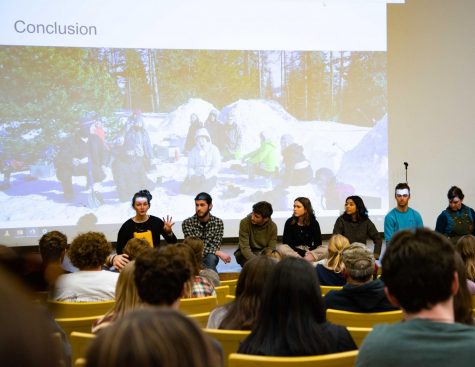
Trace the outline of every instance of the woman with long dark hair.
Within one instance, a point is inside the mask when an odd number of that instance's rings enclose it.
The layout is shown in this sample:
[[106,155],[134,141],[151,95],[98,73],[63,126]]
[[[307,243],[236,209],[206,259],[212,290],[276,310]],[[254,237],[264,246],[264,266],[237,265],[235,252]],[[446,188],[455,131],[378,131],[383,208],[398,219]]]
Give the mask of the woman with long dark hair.
[[277,263],[271,277],[266,283],[258,316],[251,333],[240,345],[238,352],[247,354],[275,356],[301,356],[327,354],[358,349],[352,338],[345,327],[327,322],[319,284],[313,266],[301,258],[288,257]]
[[289,246],[303,258],[309,251],[313,250],[322,245],[322,240],[320,226],[315,216],[311,201],[305,197],[299,197],[294,200],[293,214],[285,223],[283,234],[283,244],[287,244]]
[[356,242],[366,244],[368,237],[374,242],[374,249],[373,251],[375,259],[379,259],[382,245],[382,238],[379,233],[374,224],[368,217],[368,212],[361,197],[357,196],[349,196],[345,201],[345,211],[336,221],[333,230],[333,234],[340,234],[348,238],[350,244]]

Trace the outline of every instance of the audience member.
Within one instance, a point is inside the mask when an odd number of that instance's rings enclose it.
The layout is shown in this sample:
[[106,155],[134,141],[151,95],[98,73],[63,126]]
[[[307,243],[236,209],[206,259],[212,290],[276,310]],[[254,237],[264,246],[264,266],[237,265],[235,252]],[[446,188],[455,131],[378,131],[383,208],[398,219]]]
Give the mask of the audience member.
[[324,307],[319,284],[312,265],[302,259],[291,257],[287,257],[276,264],[272,274],[265,285],[261,304],[256,321],[249,336],[240,345],[238,352],[247,354],[277,356],[299,356],[324,354],[354,350],[356,346],[346,328],[326,322]]
[[452,186],[449,190],[447,196],[449,201],[449,205],[437,218],[435,230],[440,233],[449,238],[454,245],[456,244],[458,240],[464,235],[470,234],[475,235],[475,211],[471,208],[463,204],[464,195],[461,189],[456,186]]
[[241,220],[239,230],[239,239],[238,248],[234,253],[237,262],[242,266],[244,266],[245,262],[256,256],[266,247],[275,247],[277,243],[277,225],[272,221],[271,216],[273,212],[272,205],[264,200],[253,205],[252,209],[252,213]]
[[61,275],[57,280],[54,295],[54,299],[59,301],[78,302],[85,302],[102,301],[114,299],[118,273],[102,270],[102,266],[112,249],[110,244],[103,233],[95,232],[88,232],[83,234],[79,234],[72,242],[68,252],[72,264],[80,270],[73,273]]
[[161,366],[174,367],[190,366],[197,367],[222,367],[222,358],[212,343],[209,337],[204,334],[195,322],[176,310],[159,307],[155,308],[149,307],[132,312],[99,334],[92,342],[86,356],[87,367],[126,367],[130,366],[153,367]]
[[189,268],[191,273],[190,279],[186,282],[182,298],[194,298],[211,296],[216,295],[214,288],[210,281],[206,278],[199,276],[199,265],[196,260],[194,253],[190,246],[180,243],[173,247],[177,252],[181,253],[186,260],[186,264]]
[[55,329],[54,320],[48,318],[46,313],[36,305],[32,303],[30,298],[17,279],[0,266],[0,322],[1,326],[0,337],[0,357],[1,365],[5,367],[30,366],[46,367],[69,366],[70,352],[66,354],[59,349],[59,344],[52,335],[59,330]]
[[192,275],[191,271],[186,259],[181,252],[177,251],[175,247],[169,245],[154,249],[139,256],[135,262],[135,269],[134,278],[138,293],[141,300],[148,305],[163,306],[178,308],[180,299],[183,293],[185,284]]
[[453,299],[459,288],[459,281],[456,269],[454,248],[446,238],[428,229],[417,229],[413,231],[399,231],[393,238],[382,260],[382,277],[385,284],[388,298],[392,303],[401,307],[405,316],[405,322],[376,325],[363,342],[357,358],[357,366],[369,367],[390,365],[394,367],[403,366],[472,366],[475,359],[475,327],[454,322],[454,314]]
[[[141,303],[134,280],[135,266],[135,261],[130,261],[124,268],[119,275],[115,291],[115,303],[112,309],[104,316],[94,322],[92,328],[92,333],[97,333],[112,324],[118,319],[122,318],[126,313],[131,311],[140,307]],[[150,249],[147,244],[148,252]]]
[[460,254],[464,264],[466,271],[467,285],[471,294],[475,294],[475,236],[471,235],[465,235],[460,238],[457,242],[456,248],[458,253]]
[[354,243],[343,251],[342,256],[344,267],[343,271],[347,281],[341,290],[333,290],[328,292],[324,298],[326,308],[355,312],[362,312],[366,313],[373,312],[380,312],[396,310],[397,308],[390,303],[385,294],[383,282],[379,279],[371,280],[375,269],[375,260],[372,253],[368,250],[364,244]]
[[311,201],[305,197],[299,197],[294,200],[293,211],[293,215],[285,222],[282,242],[287,245],[300,256],[312,261],[318,260],[309,252],[322,245],[322,239],[320,226],[315,216]]
[[374,251],[373,251],[375,259],[379,259],[382,246],[382,240],[380,235],[373,222],[369,219],[367,210],[361,197],[357,196],[349,196],[345,202],[345,211],[336,221],[333,230],[333,234],[340,234],[348,238],[349,242],[352,243],[357,242],[365,244],[369,236],[374,243]]
[[151,247],[147,240],[143,238],[131,238],[126,244],[124,248],[123,249],[123,254],[127,255],[127,258],[131,261],[135,260],[138,256],[145,252],[149,251]]
[[342,286],[346,283],[346,279],[343,273],[344,266],[342,254],[345,249],[349,247],[350,244],[347,238],[339,234],[336,234],[331,237],[329,241],[327,258],[322,261],[324,262],[316,264],[316,271],[320,284],[326,286]]
[[409,207],[409,201],[411,197],[409,184],[405,183],[398,183],[395,188],[395,198],[398,205],[390,211],[385,217],[384,222],[384,233],[386,245],[388,245],[394,233],[400,230],[419,228],[423,227],[423,223],[421,215],[415,210]]
[[220,285],[220,281],[219,274],[214,270],[207,268],[203,268],[203,256],[204,246],[203,241],[199,237],[193,236],[189,236],[184,239],[183,243],[189,246],[193,251],[195,256],[196,264],[198,267],[200,276],[205,278],[215,287]]
[[221,219],[212,215],[211,210],[213,206],[212,202],[212,198],[207,192],[200,192],[195,198],[195,215],[184,220],[182,224],[182,228],[185,239],[190,236],[195,236],[200,238],[204,242],[203,261],[204,267],[211,269],[217,272],[217,265],[220,259],[225,263],[231,262],[231,256],[220,250],[221,243],[222,243],[224,227]]
[[465,265],[460,255],[457,253],[455,257],[456,266],[459,283],[459,288],[457,292],[454,297],[454,318],[455,322],[471,325],[475,324],[474,323],[473,315],[472,308],[473,310],[472,297],[468,285],[468,281],[466,276],[466,272]]
[[282,260],[282,259],[284,256],[280,250],[278,249],[279,245],[278,244],[277,248],[266,247],[261,251],[260,255],[269,257],[274,259],[278,261]]
[[261,301],[263,288],[268,279],[272,276],[273,267],[278,262],[267,256],[259,256],[247,261],[239,275],[236,290],[236,299],[223,306],[219,307],[212,311],[208,320],[207,327],[216,329],[243,330],[251,330],[256,321]]

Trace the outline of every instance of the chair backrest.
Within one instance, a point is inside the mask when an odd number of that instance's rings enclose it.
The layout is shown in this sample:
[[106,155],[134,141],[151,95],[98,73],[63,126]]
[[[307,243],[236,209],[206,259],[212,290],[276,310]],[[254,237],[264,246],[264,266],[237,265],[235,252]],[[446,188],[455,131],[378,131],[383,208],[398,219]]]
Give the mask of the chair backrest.
[[197,314],[201,313],[210,312],[217,307],[217,296],[208,296],[210,297],[186,298],[182,298],[180,301],[179,309],[184,313],[189,315],[193,314]]
[[74,332],[91,333],[91,330],[93,322],[103,316],[100,315],[96,316],[85,317],[75,318],[59,318],[55,319],[58,324],[66,334],[69,337],[73,331]]
[[114,306],[115,300],[106,301],[100,302],[68,302],[52,301],[48,301],[48,306],[55,318],[90,317],[88,316],[104,315]]
[[196,321],[202,329],[203,328],[207,326],[207,325],[210,313],[211,312],[203,312],[205,313],[192,314],[188,314],[187,316],[192,319]]
[[340,290],[344,287],[340,286],[328,286],[320,285],[320,289],[323,297],[325,295],[330,291],[333,290]]
[[69,339],[71,344],[72,350],[72,361],[76,361],[80,358],[85,358],[87,348],[91,342],[96,336],[96,335],[90,333],[76,332],[71,332]]
[[403,320],[403,314],[401,310],[383,312],[371,313],[360,313],[344,311],[341,310],[327,309],[326,314],[327,320],[333,323],[341,325],[348,327],[358,327],[371,328],[375,325],[381,323],[395,323]]
[[86,360],[87,359],[81,358],[80,358],[74,361],[74,367],[85,367],[87,365]]
[[236,298],[236,296],[234,295],[226,295],[226,298],[227,302],[230,302],[235,300]]
[[349,332],[358,348],[360,348],[361,345],[363,341],[368,334],[368,333],[372,331],[372,328],[366,327],[346,327]]
[[229,367],[275,367],[279,366],[292,367],[353,367],[355,363],[358,352],[359,351],[355,350],[353,351],[314,356],[290,357],[260,356],[232,353],[229,357]]
[[229,295],[230,289],[229,285],[220,285],[222,286],[218,286],[214,287],[217,297],[217,301],[218,305],[223,305],[230,301],[225,297],[228,295]]
[[240,272],[220,272],[219,275],[220,281],[232,280],[237,279],[239,278]]
[[229,295],[235,295],[236,291],[236,288],[238,279],[232,279],[230,280],[224,280],[220,282],[221,286],[226,285],[228,285],[230,289]]
[[206,328],[202,330],[220,343],[223,350],[224,360],[224,367],[228,366],[228,358],[231,353],[236,353],[238,349],[240,344],[250,333],[250,331],[238,330],[209,329]]

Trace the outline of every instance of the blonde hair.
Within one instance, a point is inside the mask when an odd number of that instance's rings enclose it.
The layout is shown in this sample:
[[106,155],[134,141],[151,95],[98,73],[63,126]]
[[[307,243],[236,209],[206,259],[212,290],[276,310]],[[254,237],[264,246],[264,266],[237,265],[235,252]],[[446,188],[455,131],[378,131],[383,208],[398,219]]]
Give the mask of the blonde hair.
[[342,254],[344,250],[350,246],[349,240],[344,236],[339,234],[335,234],[330,238],[328,248],[327,264],[326,267],[336,272],[341,272],[343,268],[343,261]]
[[141,302],[137,289],[134,278],[135,266],[135,261],[130,261],[124,268],[120,273],[118,280],[116,284],[115,297],[115,304],[112,310],[107,315],[113,314],[115,319],[122,317],[125,313],[135,309],[140,306]]

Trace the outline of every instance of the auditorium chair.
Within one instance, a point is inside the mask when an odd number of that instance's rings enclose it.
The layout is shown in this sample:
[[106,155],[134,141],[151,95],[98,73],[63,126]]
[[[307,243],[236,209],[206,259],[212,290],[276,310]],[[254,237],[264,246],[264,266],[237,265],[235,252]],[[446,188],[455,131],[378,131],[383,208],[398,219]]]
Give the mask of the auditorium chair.
[[217,307],[217,296],[207,296],[209,297],[187,298],[181,298],[180,301],[179,310],[188,315],[194,314],[198,314],[207,312],[211,312],[213,309]]
[[100,316],[104,315],[115,305],[115,300],[104,301],[100,302],[69,302],[53,301],[49,300],[47,303],[50,310],[55,318],[62,318]]
[[233,279],[231,280],[224,280],[219,283],[222,285],[228,285],[230,289],[229,294],[231,295],[235,295],[237,283],[238,279]]
[[326,295],[329,291],[334,290],[341,290],[342,288],[342,286],[328,286],[320,285],[320,288],[322,296]]
[[202,330],[210,336],[219,342],[223,350],[224,360],[224,367],[228,366],[228,358],[231,353],[236,353],[240,344],[250,333],[250,331],[240,330],[234,330],[212,329],[208,329],[206,328]]
[[358,352],[357,350],[352,351],[314,356],[285,357],[267,356],[262,356],[233,353],[229,356],[229,367],[276,367],[280,366],[284,367],[350,367],[354,366]]
[[218,305],[223,305],[229,302],[226,297],[229,293],[230,292],[230,288],[229,285],[220,285],[222,286],[217,286],[214,288],[216,292],[217,300]]
[[89,332],[87,333],[74,331],[70,333],[69,339],[71,344],[72,350],[72,361],[76,361],[81,358],[85,358],[87,348],[90,343],[96,336]]
[[349,332],[358,348],[360,348],[361,345],[363,341],[368,334],[368,333],[372,331],[372,328],[368,327],[346,327]]
[[395,323],[403,320],[403,314],[401,310],[383,312],[371,313],[360,313],[344,311],[341,310],[327,309],[326,314],[326,319],[330,322],[348,327],[355,327],[372,328],[375,324],[384,323]]

